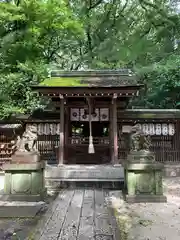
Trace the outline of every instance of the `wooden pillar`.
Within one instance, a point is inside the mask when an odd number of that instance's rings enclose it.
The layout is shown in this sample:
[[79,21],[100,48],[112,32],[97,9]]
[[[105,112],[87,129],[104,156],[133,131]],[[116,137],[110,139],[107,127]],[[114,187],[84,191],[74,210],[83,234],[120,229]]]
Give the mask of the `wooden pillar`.
[[114,164],[118,164],[118,137],[117,120],[117,96],[115,93],[112,100],[112,129],[113,143],[113,147],[112,152],[113,150],[112,158],[113,156],[112,163]]
[[60,96],[60,139],[59,154],[58,165],[62,165],[64,161],[64,98],[61,94]]
[[110,113],[110,134],[109,132],[110,136],[109,135],[110,139],[110,146],[109,144],[110,148],[110,153],[111,163],[115,162],[114,161],[114,143],[113,138],[114,140],[113,135],[113,105],[111,100],[111,104],[109,108],[110,112],[109,115]]
[[70,124],[68,123],[70,123],[69,114],[69,108],[67,107],[65,107],[65,118],[64,122],[65,120],[64,125],[64,162],[63,162],[64,164],[68,163],[68,151],[67,147],[68,145],[69,131],[70,127],[69,129]]

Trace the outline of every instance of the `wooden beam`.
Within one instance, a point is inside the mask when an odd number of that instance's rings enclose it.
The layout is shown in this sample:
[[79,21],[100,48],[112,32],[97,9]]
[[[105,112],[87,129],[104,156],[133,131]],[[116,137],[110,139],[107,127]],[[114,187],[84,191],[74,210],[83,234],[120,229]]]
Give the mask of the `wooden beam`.
[[[114,96],[111,94],[113,93],[109,93],[103,92],[105,93],[101,93],[97,92],[99,93],[77,93],[79,94],[75,93],[62,93],[65,97],[78,98],[86,97],[90,98],[94,98],[94,97],[98,98],[107,97],[105,98]],[[118,93],[118,97],[122,98],[126,97],[127,98],[131,98],[137,93],[132,93],[120,92],[122,93]],[[57,98],[58,94],[47,93],[43,92],[45,93],[40,93],[40,96],[44,96],[52,98]]]
[[58,96],[60,97],[60,139],[59,154],[58,165],[62,165],[64,162],[64,99],[62,95]]

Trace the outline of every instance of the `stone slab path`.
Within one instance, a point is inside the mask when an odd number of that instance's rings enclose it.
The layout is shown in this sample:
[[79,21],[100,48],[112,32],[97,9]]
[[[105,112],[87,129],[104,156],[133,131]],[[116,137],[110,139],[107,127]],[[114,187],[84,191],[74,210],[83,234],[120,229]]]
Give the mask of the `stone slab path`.
[[62,190],[52,205],[49,209],[44,218],[40,223],[38,229],[33,239],[40,240],[104,240],[119,240],[118,231],[115,220],[107,200],[112,192],[108,191],[109,190],[90,188],[92,189],[84,188],[86,189],[70,189]]

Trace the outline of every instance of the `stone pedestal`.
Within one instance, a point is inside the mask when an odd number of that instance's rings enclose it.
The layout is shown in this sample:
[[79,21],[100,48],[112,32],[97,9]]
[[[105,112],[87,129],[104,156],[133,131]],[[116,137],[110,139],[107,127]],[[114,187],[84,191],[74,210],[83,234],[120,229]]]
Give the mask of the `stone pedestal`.
[[127,193],[126,198],[127,202],[133,203],[134,202],[166,202],[167,200],[165,196],[163,195],[162,178],[163,170],[163,166],[161,163],[155,162],[155,157],[153,153],[144,151],[139,151],[137,152],[131,152],[128,156],[127,161],[124,165],[125,171],[125,179],[127,186]]
[[35,163],[40,162],[40,156],[38,152],[23,152],[17,151],[12,157],[12,159],[11,163],[17,163],[21,164],[26,163],[24,164],[31,163]]
[[4,188],[4,200],[19,201],[39,201],[43,200],[46,194],[46,191],[44,182],[44,173],[45,163],[39,161],[39,155],[34,153],[26,154],[25,154],[20,153],[12,157],[12,163],[6,164],[3,165],[3,169],[5,173]]

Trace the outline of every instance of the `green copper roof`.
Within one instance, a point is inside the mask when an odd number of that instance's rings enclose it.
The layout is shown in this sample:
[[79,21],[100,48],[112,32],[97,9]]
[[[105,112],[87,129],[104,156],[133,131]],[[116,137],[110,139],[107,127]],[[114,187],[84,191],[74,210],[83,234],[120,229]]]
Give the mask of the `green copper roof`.
[[135,85],[137,84],[137,80],[135,75],[129,70],[117,71],[75,71],[67,72],[57,71],[51,72],[50,76],[40,83],[39,86],[60,87],[78,87],[82,86],[91,87],[114,87],[130,85]]

